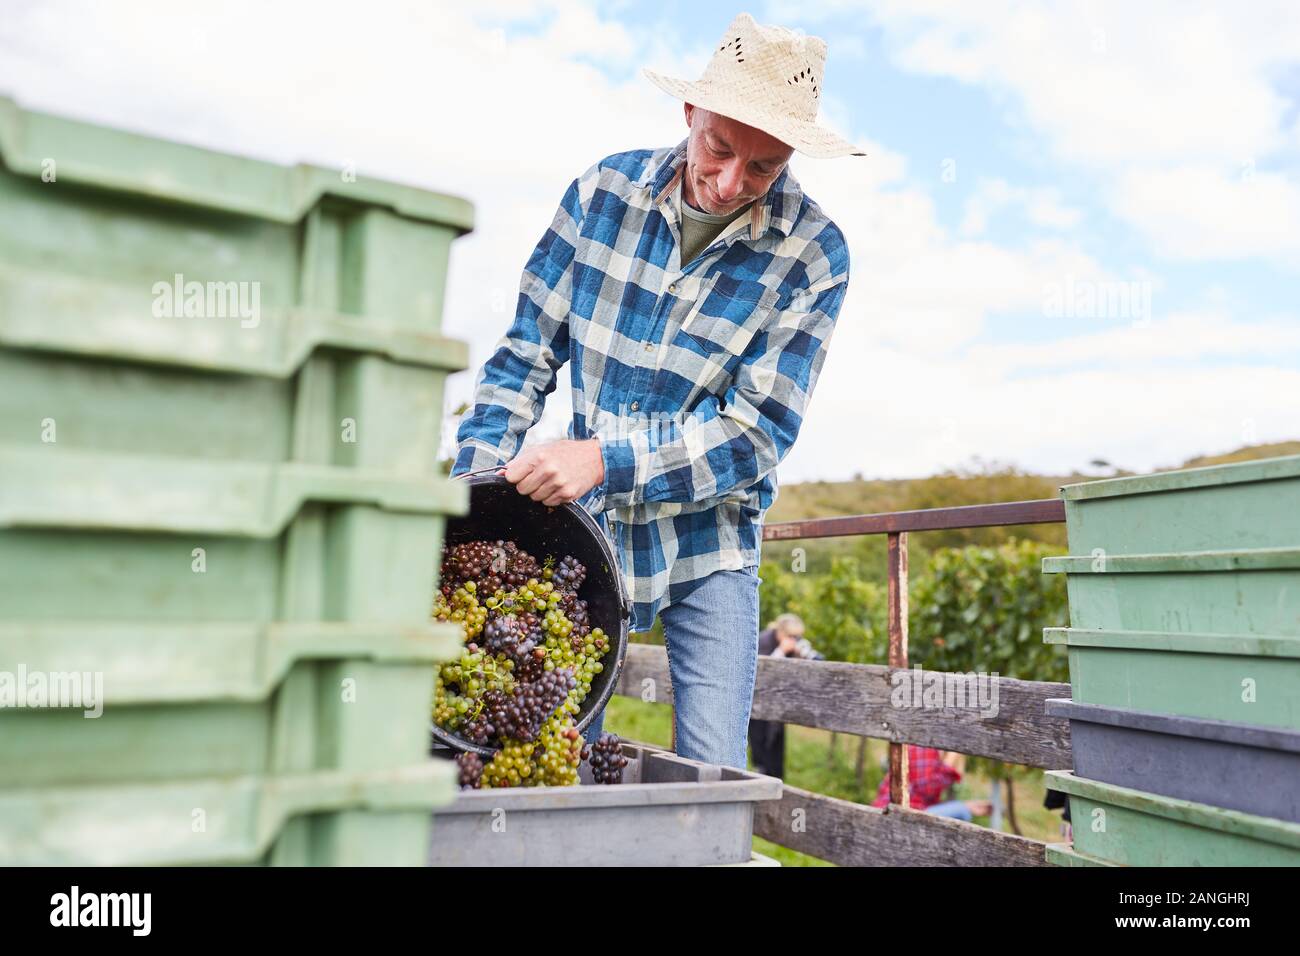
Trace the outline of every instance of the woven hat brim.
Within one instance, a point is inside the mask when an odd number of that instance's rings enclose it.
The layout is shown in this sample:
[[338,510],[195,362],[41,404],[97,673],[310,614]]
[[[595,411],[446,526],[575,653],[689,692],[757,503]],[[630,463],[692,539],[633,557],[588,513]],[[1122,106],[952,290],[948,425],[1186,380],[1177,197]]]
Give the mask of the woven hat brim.
[[761,130],[792,147],[799,152],[814,158],[835,158],[847,155],[867,155],[865,151],[832,131],[818,124],[778,115],[755,109],[749,104],[721,90],[713,89],[703,83],[666,76],[647,69],[642,69],[646,77],[663,91],[679,99]]

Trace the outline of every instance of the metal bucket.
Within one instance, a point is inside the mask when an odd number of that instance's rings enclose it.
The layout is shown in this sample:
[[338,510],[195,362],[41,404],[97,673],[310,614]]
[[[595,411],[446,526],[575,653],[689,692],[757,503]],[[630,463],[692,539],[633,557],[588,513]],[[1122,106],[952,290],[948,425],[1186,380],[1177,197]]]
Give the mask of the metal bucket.
[[[577,716],[577,729],[583,732],[613,694],[626,654],[631,606],[619,563],[610,541],[586,510],[574,502],[550,508],[525,496],[503,476],[489,474],[466,478],[470,488],[470,508],[467,515],[448,518],[443,548],[474,540],[512,540],[540,561],[548,555],[574,555],[588,570],[578,596],[587,602],[591,625],[602,629],[611,642],[611,651],[602,660],[603,670],[593,678],[590,691]],[[477,745],[432,723],[431,729],[434,739],[456,749],[491,756],[499,748]]]

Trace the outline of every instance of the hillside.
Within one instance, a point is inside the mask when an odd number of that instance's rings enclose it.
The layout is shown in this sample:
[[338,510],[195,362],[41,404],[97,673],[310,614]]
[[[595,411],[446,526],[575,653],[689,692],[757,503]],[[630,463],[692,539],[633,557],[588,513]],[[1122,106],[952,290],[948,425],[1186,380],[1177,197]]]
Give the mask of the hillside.
[[[991,465],[978,460],[969,468],[916,479],[865,479],[835,482],[806,482],[780,486],[777,500],[765,518],[768,524],[795,520],[1058,497],[1060,485],[1135,473],[1117,469],[1105,474],[1037,475],[1006,466]],[[794,561],[793,549],[804,548],[807,570],[814,573],[826,569],[833,555],[853,555],[863,559],[865,576],[884,579],[885,541],[883,534],[866,537],[764,543],[764,561]],[[919,567],[925,553],[934,548],[973,544],[996,545],[1013,536],[1041,541],[1066,549],[1064,524],[1051,524],[910,534],[913,567]],[[1198,457],[1159,470],[1172,470],[1300,453],[1300,440],[1264,445],[1246,446],[1226,454]]]

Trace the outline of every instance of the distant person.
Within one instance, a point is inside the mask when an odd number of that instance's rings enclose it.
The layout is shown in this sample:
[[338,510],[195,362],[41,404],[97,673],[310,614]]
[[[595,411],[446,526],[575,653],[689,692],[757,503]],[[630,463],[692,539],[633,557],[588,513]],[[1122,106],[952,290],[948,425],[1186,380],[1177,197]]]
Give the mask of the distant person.
[[[956,752],[908,745],[909,806],[935,815],[969,821],[975,816],[987,816],[991,811],[991,802],[984,800],[943,800],[945,793],[954,784],[961,780],[965,764],[965,755]],[[872,806],[882,808],[888,805],[891,779],[887,771]]]
[[[805,636],[804,622],[797,614],[787,613],[779,616],[759,635],[758,650],[759,657],[793,658],[824,660],[824,656],[815,651]],[[780,778],[784,777],[785,725],[781,722],[750,719],[749,724],[749,739],[754,765],[758,772]]]

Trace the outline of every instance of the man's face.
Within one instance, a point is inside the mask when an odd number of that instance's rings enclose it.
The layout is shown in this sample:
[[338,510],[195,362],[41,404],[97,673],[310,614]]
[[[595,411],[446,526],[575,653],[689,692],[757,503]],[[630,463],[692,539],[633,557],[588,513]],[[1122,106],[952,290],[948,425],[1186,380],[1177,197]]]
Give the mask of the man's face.
[[683,188],[687,201],[710,214],[726,215],[763,196],[785,167],[794,152],[792,148],[763,131],[686,103],[685,112],[689,130]]

